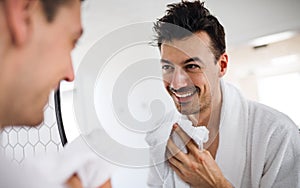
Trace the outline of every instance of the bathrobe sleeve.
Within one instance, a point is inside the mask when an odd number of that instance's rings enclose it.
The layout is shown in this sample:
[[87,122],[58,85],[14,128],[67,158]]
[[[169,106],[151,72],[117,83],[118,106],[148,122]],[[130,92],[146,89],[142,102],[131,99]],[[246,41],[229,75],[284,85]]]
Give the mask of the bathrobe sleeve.
[[269,187],[276,188],[280,188],[284,187],[289,188],[296,187],[300,187],[300,136],[298,130],[296,129],[287,128],[291,121],[283,121],[278,123],[280,124],[272,133],[269,139],[269,143],[266,149],[265,161],[263,173],[260,184],[260,187],[265,188]]

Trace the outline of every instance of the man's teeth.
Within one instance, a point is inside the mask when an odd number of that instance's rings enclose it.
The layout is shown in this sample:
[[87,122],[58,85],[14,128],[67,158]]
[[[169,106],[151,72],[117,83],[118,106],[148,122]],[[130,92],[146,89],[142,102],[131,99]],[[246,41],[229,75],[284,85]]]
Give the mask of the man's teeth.
[[181,93],[183,94],[174,93],[176,97],[182,98],[191,96],[195,93],[193,92],[189,92],[187,93]]

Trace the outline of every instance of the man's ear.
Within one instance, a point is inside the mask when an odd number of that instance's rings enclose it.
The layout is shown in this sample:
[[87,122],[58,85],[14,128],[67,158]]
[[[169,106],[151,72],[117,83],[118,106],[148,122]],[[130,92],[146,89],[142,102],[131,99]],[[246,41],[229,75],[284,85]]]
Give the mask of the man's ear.
[[222,54],[219,59],[218,62],[217,61],[219,68],[220,66],[219,77],[222,77],[226,74],[228,62],[228,56],[226,52]]
[[36,1],[37,0],[7,0],[9,1],[5,1],[5,9],[7,17],[6,16],[9,31],[13,42],[15,45],[19,46],[24,44],[30,36],[31,29],[32,25],[32,7]]

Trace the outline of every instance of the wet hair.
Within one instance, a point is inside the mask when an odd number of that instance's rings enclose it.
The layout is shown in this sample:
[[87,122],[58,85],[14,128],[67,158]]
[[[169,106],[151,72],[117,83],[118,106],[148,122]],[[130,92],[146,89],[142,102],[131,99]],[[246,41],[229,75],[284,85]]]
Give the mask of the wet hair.
[[[52,22],[54,19],[59,8],[63,5],[65,5],[69,3],[73,3],[71,2],[75,0],[40,0],[42,4],[45,15],[48,22]],[[83,1],[85,0],[81,0],[79,1]]]
[[[218,60],[220,56],[224,53],[226,49],[224,28],[223,27],[215,16],[211,15],[208,9],[204,7],[204,3],[197,0],[193,2],[190,2],[182,0],[180,3],[176,3],[167,5],[166,14],[155,23],[154,24],[154,31],[156,32],[155,41],[160,49],[163,42],[170,42],[175,39],[179,40],[190,36],[194,33],[205,31],[209,36],[211,41],[210,48],[215,57],[216,61]],[[183,30],[189,31],[185,33]],[[174,28],[174,25],[179,26]]]

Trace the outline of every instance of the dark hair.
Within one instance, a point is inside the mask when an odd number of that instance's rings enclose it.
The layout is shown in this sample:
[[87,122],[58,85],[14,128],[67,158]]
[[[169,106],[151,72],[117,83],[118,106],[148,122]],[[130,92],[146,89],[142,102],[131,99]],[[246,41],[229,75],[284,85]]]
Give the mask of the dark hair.
[[[182,39],[186,37],[190,36],[194,33],[201,31],[205,31],[209,36],[211,40],[211,49],[217,61],[220,56],[224,53],[226,48],[225,39],[225,34],[223,26],[219,22],[216,17],[210,14],[209,10],[204,7],[204,3],[197,0],[193,2],[183,1],[183,0],[179,3],[176,3],[167,5],[166,15],[159,19],[154,25],[154,30],[157,34],[155,40],[159,48],[161,48],[162,43],[167,41],[168,43],[174,39]],[[179,26],[178,29],[174,29],[175,27],[169,25],[174,25]],[[187,30],[190,32],[183,32],[182,30]],[[179,33],[179,28],[181,28],[181,30]]]
[[[42,4],[45,15],[48,22],[52,22],[54,19],[58,9],[60,8],[60,6],[70,3],[75,0],[40,0]],[[79,1],[83,1],[85,0],[81,0]]]

